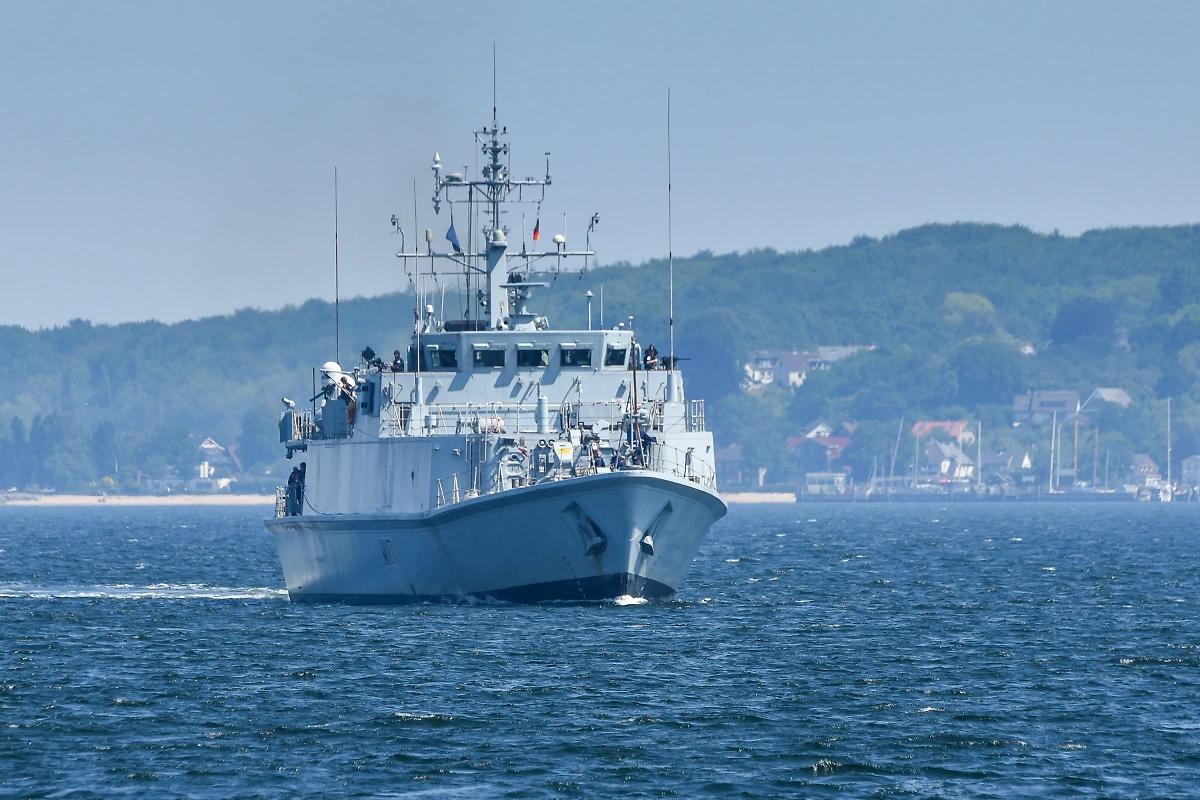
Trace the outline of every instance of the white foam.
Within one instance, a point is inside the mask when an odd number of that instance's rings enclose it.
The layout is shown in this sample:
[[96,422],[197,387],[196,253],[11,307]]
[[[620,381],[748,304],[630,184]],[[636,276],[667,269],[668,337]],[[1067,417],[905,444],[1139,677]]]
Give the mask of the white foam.
[[0,598],[63,599],[163,599],[272,600],[287,599],[287,590],[267,587],[221,587],[198,584],[155,584],[147,586],[135,586],[126,584],[85,586],[57,586],[45,587],[22,584],[0,584]]
[[395,718],[406,721],[451,721],[455,718],[449,715],[430,712],[408,712],[398,711],[391,714]]
[[614,603],[619,606],[642,605],[648,602],[647,598],[634,597],[627,595],[623,595],[615,598]]

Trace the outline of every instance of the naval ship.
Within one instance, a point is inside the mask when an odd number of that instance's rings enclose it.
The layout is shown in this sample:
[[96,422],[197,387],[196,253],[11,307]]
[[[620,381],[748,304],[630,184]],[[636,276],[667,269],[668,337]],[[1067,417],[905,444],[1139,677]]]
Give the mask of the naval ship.
[[[512,179],[507,129],[493,124],[474,133],[485,164],[474,177],[446,170],[435,155],[433,209],[450,206],[447,252],[435,252],[432,230],[425,231],[425,250],[400,251],[416,297],[412,343],[390,365],[366,348],[357,367],[327,362],[314,372],[314,396],[306,409],[285,398],[279,428],[288,458],[303,461],[277,494],[276,515],[265,522],[276,542],[289,596],[293,601],[368,603],[493,600],[519,602],[662,599],[678,591],[707,531],[728,509],[717,490],[713,436],[706,430],[703,400],[686,398],[684,380],[673,352],[662,359],[638,341],[631,317],[610,328],[592,328],[590,298],[587,330],[558,330],[531,308],[531,297],[570,260],[595,256],[590,247],[569,251],[564,234],[553,235],[553,247],[539,251],[540,213],[532,248],[511,252],[502,216],[509,204],[541,202],[551,182],[549,153],[544,178]],[[433,280],[456,280],[468,302],[461,319],[441,319]],[[465,220],[463,243],[453,225]]]

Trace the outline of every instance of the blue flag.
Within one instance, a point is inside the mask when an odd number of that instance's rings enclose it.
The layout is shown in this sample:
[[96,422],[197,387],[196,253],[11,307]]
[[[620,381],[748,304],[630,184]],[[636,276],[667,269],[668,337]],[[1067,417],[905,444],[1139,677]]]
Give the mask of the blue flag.
[[455,252],[459,254],[463,252],[458,238],[455,231],[454,224],[452,218],[451,223],[445,238],[450,242]]

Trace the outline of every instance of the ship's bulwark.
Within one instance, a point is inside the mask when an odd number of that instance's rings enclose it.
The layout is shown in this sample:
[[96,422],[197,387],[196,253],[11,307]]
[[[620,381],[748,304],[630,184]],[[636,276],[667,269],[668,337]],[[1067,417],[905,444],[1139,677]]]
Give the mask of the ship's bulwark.
[[627,595],[655,599],[668,597],[681,587],[689,566],[710,526],[727,512],[724,502],[714,493],[691,482],[650,472],[625,472],[598,475],[498,493],[457,503],[430,514],[288,517],[267,521],[276,539],[289,594],[294,601],[386,603],[481,599],[521,602],[599,600]]

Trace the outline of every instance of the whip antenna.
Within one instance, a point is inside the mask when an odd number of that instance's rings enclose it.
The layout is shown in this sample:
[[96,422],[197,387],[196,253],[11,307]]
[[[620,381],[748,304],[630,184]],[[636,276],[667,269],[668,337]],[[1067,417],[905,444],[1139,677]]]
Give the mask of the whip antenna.
[[340,366],[340,302],[338,228],[338,198],[337,175],[337,169],[335,165],[334,172],[335,227],[335,359]]
[[675,371],[673,309],[673,249],[672,226],[672,204],[671,153],[670,118],[670,87],[668,87],[667,96],[667,138],[668,172],[668,236],[669,258],[669,298],[670,370]]

